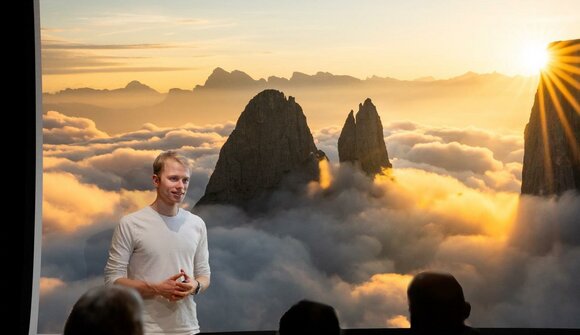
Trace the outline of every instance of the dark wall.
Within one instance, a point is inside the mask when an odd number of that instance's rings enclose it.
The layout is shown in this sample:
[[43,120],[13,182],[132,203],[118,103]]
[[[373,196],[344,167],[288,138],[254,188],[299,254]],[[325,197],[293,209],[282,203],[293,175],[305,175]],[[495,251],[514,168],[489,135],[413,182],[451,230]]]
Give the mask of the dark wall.
[[16,315],[2,318],[15,325],[19,334],[28,334],[29,330],[33,276],[35,200],[36,127],[35,54],[34,0],[25,0],[12,3],[6,6],[13,7],[5,13],[12,18],[7,31],[9,36],[3,53],[6,60],[3,78],[7,102],[13,100],[5,106],[5,124],[10,125],[3,130],[10,135],[5,134],[4,145],[8,150],[4,152],[2,175],[6,186],[3,197],[5,201],[3,208],[5,215],[3,225],[4,236],[9,240],[4,242],[3,265],[7,267],[3,274],[7,284],[4,288],[10,295],[15,294],[16,308],[9,308],[10,312]]

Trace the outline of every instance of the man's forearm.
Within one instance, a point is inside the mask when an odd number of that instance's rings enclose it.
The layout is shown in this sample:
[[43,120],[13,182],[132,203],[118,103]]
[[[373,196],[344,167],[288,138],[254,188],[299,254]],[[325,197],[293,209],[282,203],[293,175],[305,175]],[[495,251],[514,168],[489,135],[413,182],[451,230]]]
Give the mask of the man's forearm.
[[129,287],[136,289],[140,293],[143,298],[151,298],[155,296],[160,294],[155,284],[146,282],[141,280],[137,280],[126,278],[119,278],[113,283]]

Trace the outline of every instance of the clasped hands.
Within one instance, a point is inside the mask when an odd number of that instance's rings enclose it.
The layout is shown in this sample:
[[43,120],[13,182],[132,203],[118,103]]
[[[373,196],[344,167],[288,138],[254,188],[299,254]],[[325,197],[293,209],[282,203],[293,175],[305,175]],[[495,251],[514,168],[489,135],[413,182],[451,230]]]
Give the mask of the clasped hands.
[[156,287],[157,294],[162,296],[170,301],[178,301],[183,299],[193,293],[197,286],[197,282],[194,280],[181,269],[180,272],[155,285]]

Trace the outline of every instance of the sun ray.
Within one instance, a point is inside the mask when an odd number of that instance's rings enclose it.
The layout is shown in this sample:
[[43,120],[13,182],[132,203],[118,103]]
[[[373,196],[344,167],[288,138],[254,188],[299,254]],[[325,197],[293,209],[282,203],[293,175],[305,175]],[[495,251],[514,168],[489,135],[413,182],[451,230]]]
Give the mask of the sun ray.
[[574,44],[574,41],[567,41],[566,43],[564,42],[559,42],[554,44],[549,48],[549,52],[554,55],[566,55],[574,53],[580,50],[580,44]]
[[570,64],[580,63],[580,56],[562,56],[558,55],[557,57],[559,62]]
[[564,84],[559,80],[557,76],[554,75],[549,71],[544,72],[549,76],[551,80],[557,87],[559,91],[566,99],[578,114],[580,114],[580,106],[577,100],[576,99]]
[[544,192],[549,194],[553,193],[553,174],[551,158],[551,154],[549,144],[548,132],[547,128],[546,115],[544,93],[544,84],[546,79],[544,74],[542,73],[538,90],[539,104],[541,130],[543,143],[544,155],[544,174],[547,181],[547,185],[546,185],[549,189]]
[[559,69],[555,68],[551,68],[550,71],[552,72],[561,79],[565,81],[571,85],[576,89],[579,90],[580,88],[580,83],[575,79],[571,76],[565,72]]
[[570,125],[568,118],[567,118],[560,102],[557,95],[552,82],[557,86],[561,93],[564,86],[561,82],[555,82],[555,80],[558,80],[554,75],[549,72],[545,73],[550,77],[545,81],[546,87],[550,96],[552,103],[556,109],[557,115],[564,130],[564,135],[568,138],[572,151],[573,156],[575,160],[578,160],[580,156],[580,152],[578,146],[577,140]]
[[580,74],[580,68],[573,65],[568,64],[560,62],[554,62],[550,64],[551,67],[555,67],[568,72],[575,74]]

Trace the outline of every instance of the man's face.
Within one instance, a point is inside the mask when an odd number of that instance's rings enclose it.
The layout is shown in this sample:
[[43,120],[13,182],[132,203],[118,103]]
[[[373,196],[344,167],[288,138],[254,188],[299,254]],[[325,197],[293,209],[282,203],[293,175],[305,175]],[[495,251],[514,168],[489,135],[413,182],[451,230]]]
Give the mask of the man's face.
[[154,184],[157,189],[158,198],[168,205],[177,204],[181,203],[184,199],[188,187],[190,176],[190,170],[177,161],[172,159],[167,159],[164,164],[164,167],[159,175],[154,175],[153,180]]

